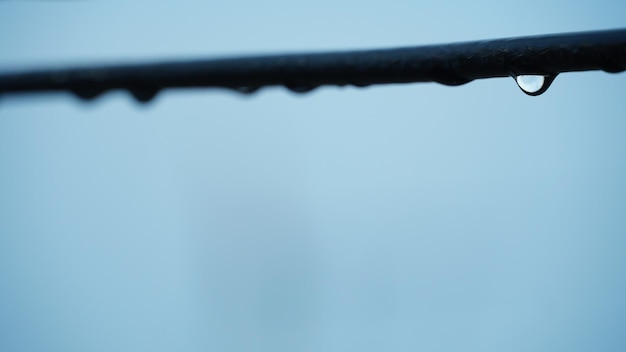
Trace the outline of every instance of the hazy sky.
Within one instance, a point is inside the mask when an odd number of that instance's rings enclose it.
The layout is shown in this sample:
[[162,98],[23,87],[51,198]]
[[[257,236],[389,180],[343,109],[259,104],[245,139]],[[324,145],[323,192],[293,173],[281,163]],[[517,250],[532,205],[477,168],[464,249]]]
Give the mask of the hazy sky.
[[[221,90],[166,91],[145,107],[122,92],[109,93],[89,104],[66,94],[0,97],[0,351],[569,351],[626,351],[626,157],[626,75],[589,72],[560,75],[545,95],[526,97],[511,78],[484,80],[457,87],[426,84],[376,86],[363,89],[327,87],[301,96],[276,87],[248,97]],[[515,36],[626,27],[626,3],[615,1],[510,2],[494,1],[290,1],[175,1],[0,1],[0,71],[19,67],[166,58],[201,58],[225,55],[404,46]]]

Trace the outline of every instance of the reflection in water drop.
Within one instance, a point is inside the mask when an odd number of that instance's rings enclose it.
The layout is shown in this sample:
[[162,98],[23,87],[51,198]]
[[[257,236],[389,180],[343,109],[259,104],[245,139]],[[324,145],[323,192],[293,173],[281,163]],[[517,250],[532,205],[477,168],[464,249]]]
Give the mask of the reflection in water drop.
[[525,93],[531,96],[537,96],[543,94],[550,86],[556,77],[556,73],[552,75],[517,75],[515,78],[516,82],[521,90]]
[[528,93],[535,93],[539,91],[544,84],[545,80],[545,77],[541,75],[520,75],[515,78],[518,84],[521,89]]

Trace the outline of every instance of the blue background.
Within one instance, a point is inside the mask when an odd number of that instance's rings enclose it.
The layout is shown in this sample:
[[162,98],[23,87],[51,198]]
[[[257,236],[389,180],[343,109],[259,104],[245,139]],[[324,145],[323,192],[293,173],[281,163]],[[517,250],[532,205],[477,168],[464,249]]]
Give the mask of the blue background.
[[[109,93],[89,104],[67,94],[0,97],[0,351],[626,351],[626,138],[626,75],[597,72],[561,74],[544,96],[526,97],[511,79],[482,80],[458,87],[424,84],[377,86],[364,89],[327,87],[302,96],[274,87],[248,97],[221,90],[168,90],[144,107],[122,92]],[[618,1],[392,1],[265,1],[49,1],[0,1],[0,70],[40,66],[320,50],[390,47],[625,27],[626,3]]]

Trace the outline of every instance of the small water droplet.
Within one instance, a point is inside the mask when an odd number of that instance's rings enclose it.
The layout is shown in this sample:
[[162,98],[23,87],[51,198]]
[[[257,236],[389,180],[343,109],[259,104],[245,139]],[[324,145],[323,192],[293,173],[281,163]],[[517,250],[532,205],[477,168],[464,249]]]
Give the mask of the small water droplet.
[[600,66],[603,71],[610,73],[618,73],[622,72],[626,70],[626,65],[616,60],[612,60],[611,58],[606,58],[601,64]]
[[551,75],[518,75],[514,77],[515,80],[521,90],[526,94],[532,96],[537,96],[543,94],[550,86],[556,77],[556,73]]
[[260,87],[258,86],[240,86],[232,88],[236,91],[243,94],[250,94],[254,93],[260,89]]
[[297,93],[306,93],[311,91],[317,88],[319,86],[315,85],[302,85],[286,84],[285,87],[291,91]]
[[72,93],[79,98],[83,100],[90,100],[94,99],[103,93],[104,93],[105,90],[101,89],[96,89],[90,88],[88,89],[76,89],[72,90]]
[[147,103],[151,101],[158,94],[159,90],[157,89],[152,88],[150,89],[133,89],[129,90],[129,91],[136,100],[141,103]]

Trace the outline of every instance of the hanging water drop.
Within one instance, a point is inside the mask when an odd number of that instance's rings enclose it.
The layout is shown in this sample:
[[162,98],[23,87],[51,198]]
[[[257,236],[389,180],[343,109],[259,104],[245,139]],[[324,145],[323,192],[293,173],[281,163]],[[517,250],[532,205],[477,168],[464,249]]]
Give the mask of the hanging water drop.
[[150,89],[130,89],[129,91],[134,98],[139,102],[142,103],[146,103],[150,102],[158,93],[159,91],[160,90],[152,88],[148,88]]
[[244,94],[252,94],[258,91],[261,88],[258,86],[238,86],[231,88],[238,92]]
[[315,89],[319,87],[317,85],[297,84],[285,84],[285,87],[289,90],[295,93],[307,93],[314,90]]
[[74,95],[83,100],[91,100],[96,98],[100,95],[105,91],[104,89],[92,88],[82,88],[80,89],[73,89],[71,90]]
[[518,75],[514,77],[520,89],[526,94],[532,96],[537,96],[543,94],[550,86],[556,77],[556,73],[552,75]]

